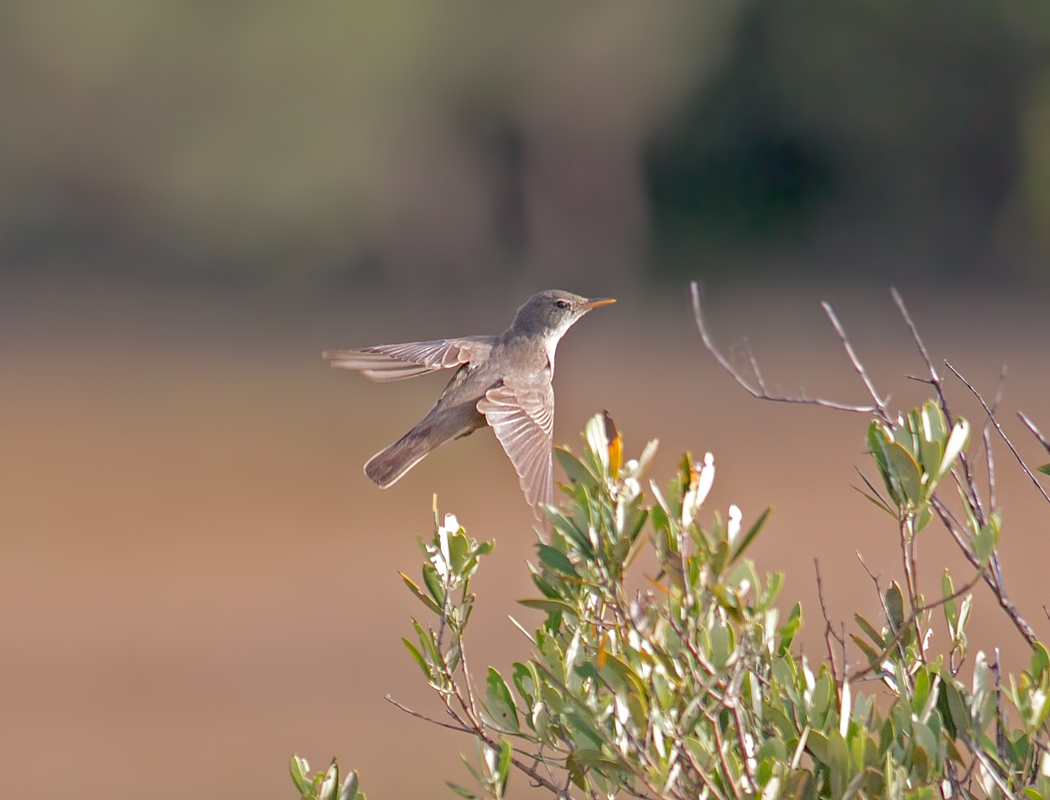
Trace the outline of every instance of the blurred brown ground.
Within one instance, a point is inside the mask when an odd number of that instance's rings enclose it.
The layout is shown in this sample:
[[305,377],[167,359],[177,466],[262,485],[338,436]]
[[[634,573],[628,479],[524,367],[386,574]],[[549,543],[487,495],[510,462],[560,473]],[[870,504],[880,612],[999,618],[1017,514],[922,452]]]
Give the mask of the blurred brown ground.
[[[321,767],[333,755],[360,773],[370,798],[449,796],[442,780],[468,780],[455,754],[472,750],[472,742],[408,717],[384,701],[385,693],[432,714],[436,708],[397,638],[410,632],[409,615],[419,615],[396,573],[418,574],[417,536],[430,536],[432,494],[476,536],[499,542],[475,583],[479,600],[469,644],[474,669],[526,657],[529,648],[506,617],[533,620],[514,600],[533,594],[522,561],[532,553],[531,519],[510,466],[487,431],[438,450],[389,492],[378,491],[360,472],[365,459],[416,422],[440,391],[442,378],[381,386],[327,369],[318,356],[323,348],[502,330],[522,296],[446,297],[440,314],[376,291],[349,300],[27,285],[0,293],[3,524],[0,734],[3,796],[218,798],[290,798],[287,758],[297,752]],[[607,407],[625,433],[628,453],[636,455],[650,437],[663,442],[651,475],[664,485],[683,450],[714,452],[719,474],[704,514],[738,503],[748,521],[770,503],[777,510],[753,553],[761,572],[785,570],[784,612],[799,598],[805,607],[804,649],[816,660],[824,655],[812,560],[818,556],[832,618],[879,617],[877,599],[854,551],[887,581],[900,575],[892,523],[850,488],[864,468],[864,416],[760,403],[744,395],[704,352],[689,319],[684,290],[670,299],[620,297],[619,305],[588,317],[565,338],[558,356],[556,440],[576,446],[586,417]],[[902,409],[925,396],[905,375],[922,368],[883,288],[743,287],[709,296],[714,329],[726,346],[746,333],[774,385],[861,403],[864,393],[816,302],[832,300],[880,388]],[[992,398],[1002,363],[1010,365],[1001,419],[1032,465],[1046,460],[1013,417],[1019,407],[1050,431],[1050,316],[1035,298],[915,291],[906,296],[936,358],[948,357]],[[1045,614],[1048,511],[998,440],[999,498],[1005,509],[1002,561],[1013,599],[1044,639],[1050,632]],[[1006,667],[1016,670],[1027,661],[1021,640],[980,591],[972,638],[973,650],[1001,646]],[[931,594],[945,564],[960,581],[967,572],[942,532],[933,525],[920,543],[922,581]],[[953,385],[958,409],[981,421],[974,403]],[[515,796],[528,794],[516,775]]]

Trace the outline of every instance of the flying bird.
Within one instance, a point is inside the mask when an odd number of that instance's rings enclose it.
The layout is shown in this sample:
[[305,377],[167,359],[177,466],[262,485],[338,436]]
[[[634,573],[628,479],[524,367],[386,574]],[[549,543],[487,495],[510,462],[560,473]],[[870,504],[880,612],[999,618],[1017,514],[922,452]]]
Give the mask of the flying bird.
[[431,451],[447,441],[467,435],[488,424],[516,469],[527,502],[538,516],[540,504],[552,502],[553,466],[552,458],[554,401],[552,382],[557,344],[566,331],[589,310],[616,302],[610,298],[589,299],[563,291],[551,290],[535,294],[520,307],[510,327],[502,334],[372,346],[359,349],[326,351],[321,355],[336,368],[354,370],[375,381],[396,381],[445,369],[454,369],[451,379],[429,413],[404,436],[369,459],[364,468],[365,474],[383,489],[392,485]]

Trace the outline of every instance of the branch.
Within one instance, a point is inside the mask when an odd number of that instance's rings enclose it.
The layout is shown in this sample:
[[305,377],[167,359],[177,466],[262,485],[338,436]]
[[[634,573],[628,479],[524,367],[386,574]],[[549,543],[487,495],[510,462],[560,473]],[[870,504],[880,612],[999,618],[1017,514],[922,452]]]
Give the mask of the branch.
[[[909,616],[899,627],[891,640],[886,644],[876,660],[853,674],[849,680],[854,682],[872,672],[877,668],[881,669],[882,662],[899,644],[906,630],[917,624],[921,615],[957,598],[970,591],[985,574],[982,569],[972,579],[951,594],[928,604],[915,608]],[[920,636],[919,640],[920,648],[922,640]]]
[[395,700],[391,695],[387,694],[385,698],[388,702],[409,715],[427,722],[454,731],[464,733],[474,733],[474,729],[461,725],[454,725],[440,721],[413,710]]
[[996,419],[992,410],[981,395],[951,364],[946,361],[945,365],[971,392],[978,400],[988,416],[989,420],[995,428],[1025,473],[1030,479],[1046,502],[1050,505],[1050,497],[1020,455]]
[[1019,411],[1018,415],[1021,420],[1032,433],[1048,453],[1050,453],[1050,440],[1047,440],[1036,426],[1034,422],[1023,413]]
[[[932,386],[936,392],[938,405],[945,416],[949,428],[954,427],[954,419],[948,404],[943,385],[943,376],[939,375],[928,351],[908,310],[900,293],[895,287],[891,287],[891,296],[909,330],[930,375],[928,380],[914,378]],[[981,523],[985,523],[986,519],[970,466],[967,454],[963,451],[959,456],[968,489],[968,501]]]
[[939,404],[947,419],[950,428],[953,424],[952,416],[949,412],[946,399],[943,392],[943,381],[936,371],[927,349],[905,305],[902,297],[895,287],[891,287],[890,293],[910,332],[930,375],[929,383],[934,387],[938,397]]
[[873,399],[880,417],[886,420],[887,414],[884,402],[875,389],[874,385],[856,354],[842,326],[829,303],[824,300],[821,305],[835,329],[844,347],[851,362],[863,381]]
[[846,638],[835,633],[827,611],[823,591],[822,580],[819,568],[819,559],[814,559],[818,597],[825,625],[825,639],[833,678],[837,693],[841,692],[842,681],[835,663],[834,648],[832,643],[833,639],[839,643],[843,650],[842,665],[843,673],[846,667]]
[[1034,630],[1021,615],[1007,595],[1001,581],[987,571],[982,570],[982,566],[959,530],[964,527],[956,520],[942,500],[935,495],[931,500],[931,505],[965,557],[973,567],[981,571],[982,578],[992,591],[1001,607],[1030,646],[1034,645],[1038,640]]
[[[697,282],[691,282],[691,289],[693,316],[701,337],[706,348],[739,385],[755,398],[775,402],[810,405],[851,412],[868,414],[878,412],[885,417],[881,400],[869,385],[876,404],[863,406],[846,404],[820,398],[811,398],[804,395],[794,396],[774,395],[769,392],[749,346],[745,343],[757,386],[753,385],[718,349],[708,329],[702,310],[701,291]],[[855,367],[859,364],[846,338],[829,307],[824,305],[845,344]],[[868,385],[866,374],[860,366],[858,370]]]

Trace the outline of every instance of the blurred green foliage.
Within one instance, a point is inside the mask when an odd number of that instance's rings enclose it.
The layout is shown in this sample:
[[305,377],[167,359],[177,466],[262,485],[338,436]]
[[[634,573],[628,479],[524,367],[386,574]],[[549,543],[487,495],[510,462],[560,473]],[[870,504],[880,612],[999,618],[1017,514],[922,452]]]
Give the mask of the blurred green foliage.
[[0,147],[0,271],[25,271],[55,263],[140,273],[349,276],[422,270],[499,279],[501,268],[565,251],[568,262],[602,262],[611,247],[626,254],[607,269],[663,275],[694,268],[698,253],[764,253],[879,240],[923,254],[921,269],[982,272],[1006,260],[1017,275],[1050,249],[1050,16],[1042,3],[856,2],[677,4],[647,8],[630,3],[485,5],[318,3],[312,5],[113,0],[10,0],[0,6],[0,89],[5,111]]

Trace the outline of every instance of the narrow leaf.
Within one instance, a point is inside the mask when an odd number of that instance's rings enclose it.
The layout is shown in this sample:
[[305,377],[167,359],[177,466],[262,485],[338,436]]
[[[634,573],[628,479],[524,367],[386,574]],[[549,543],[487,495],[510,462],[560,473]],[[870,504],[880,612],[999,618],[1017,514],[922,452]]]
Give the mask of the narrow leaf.
[[855,613],[854,618],[858,625],[869,637],[873,642],[881,648],[886,646],[886,641],[880,633],[859,613]]
[[731,563],[739,559],[752,542],[756,537],[772,513],[773,507],[769,505],[762,513],[751,527],[738,546],[730,559]]
[[904,608],[902,592],[898,584],[894,581],[886,592],[885,597],[885,601],[891,628],[894,632],[898,631],[903,623],[904,619]]

